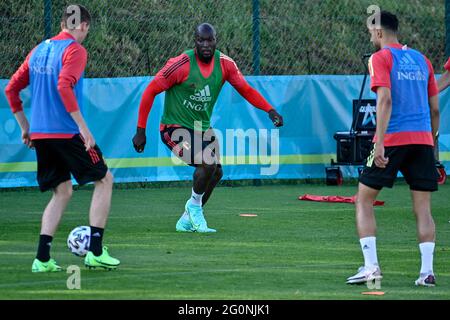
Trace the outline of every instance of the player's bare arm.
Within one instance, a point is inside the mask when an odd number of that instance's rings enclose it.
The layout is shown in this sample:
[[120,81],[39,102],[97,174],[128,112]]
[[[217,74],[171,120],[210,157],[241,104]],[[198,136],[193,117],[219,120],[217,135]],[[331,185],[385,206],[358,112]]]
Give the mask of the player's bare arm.
[[441,92],[446,89],[447,89],[450,84],[450,75],[448,71],[445,71],[439,79],[438,82],[438,86],[439,92]]
[[434,96],[429,98],[431,121],[432,131],[433,137],[437,137],[439,130],[440,117],[439,104],[439,99],[438,94]]
[[385,168],[389,161],[389,159],[384,157],[384,138],[389,122],[391,115],[392,110],[392,106],[391,89],[384,87],[379,87],[377,90],[377,126],[376,131],[377,139],[375,152],[374,159],[376,165],[381,168]]
[[23,143],[29,147],[31,148],[33,147],[33,143],[31,139],[30,140],[29,127],[30,129],[29,123],[23,111],[19,111],[15,113],[14,114],[14,115],[21,129],[21,134]]
[[85,146],[87,151],[92,148],[95,147],[96,143],[94,138],[87,125],[80,111],[76,111],[70,113],[71,116],[77,124],[80,131],[81,136],[83,137]]

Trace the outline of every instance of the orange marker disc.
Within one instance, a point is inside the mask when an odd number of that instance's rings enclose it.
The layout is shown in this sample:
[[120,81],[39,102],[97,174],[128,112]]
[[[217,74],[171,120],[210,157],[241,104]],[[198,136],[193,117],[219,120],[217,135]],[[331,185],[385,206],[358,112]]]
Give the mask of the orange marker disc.
[[383,295],[386,293],[384,292],[378,291],[374,291],[372,292],[362,292],[363,295],[379,295],[377,296]]

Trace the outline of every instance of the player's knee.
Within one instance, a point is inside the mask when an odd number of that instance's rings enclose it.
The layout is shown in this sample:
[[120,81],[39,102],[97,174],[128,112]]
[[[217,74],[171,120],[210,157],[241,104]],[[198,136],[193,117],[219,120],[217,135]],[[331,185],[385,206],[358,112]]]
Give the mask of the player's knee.
[[210,164],[205,164],[204,163],[203,168],[207,176],[211,176],[210,177],[214,175],[217,168],[217,166],[216,164],[208,165]]
[[218,181],[222,179],[223,175],[223,173],[222,166],[218,165],[216,168],[215,172],[214,173],[214,178]]
[[54,195],[59,199],[64,201],[68,201],[71,199],[73,192],[72,184],[70,183],[64,183],[60,185],[59,185],[57,189],[55,190]]
[[104,179],[106,179],[106,182],[109,184],[107,185],[111,185],[112,186],[114,182],[114,177],[110,171],[108,171]]
[[357,194],[355,198],[355,205],[358,206],[363,206],[372,205],[373,201],[373,199],[364,194]]
[[366,188],[368,187],[360,187],[356,195],[355,196],[355,205],[360,206],[366,206],[370,205],[371,206],[373,205],[373,201],[375,200],[378,193],[378,191],[374,189],[369,191],[370,190]]
[[355,204],[356,206],[361,204],[361,197],[360,197],[358,192],[355,196]]
[[73,189],[71,185],[69,188],[65,189],[63,196],[67,201],[71,199],[73,194]]
[[111,172],[108,170],[104,178],[103,178],[99,181],[104,185],[108,187],[112,187],[114,180],[114,178]]

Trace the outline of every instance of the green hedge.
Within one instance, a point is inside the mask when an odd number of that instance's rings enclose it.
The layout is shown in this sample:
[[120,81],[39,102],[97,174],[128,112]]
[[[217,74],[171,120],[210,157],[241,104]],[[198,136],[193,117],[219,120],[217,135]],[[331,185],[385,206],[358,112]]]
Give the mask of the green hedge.
[[[260,46],[261,74],[269,75],[288,74],[348,74],[363,73],[360,56],[372,50],[365,24],[368,15],[365,10],[372,2],[399,15],[401,27],[400,34],[401,41],[429,56],[437,72],[441,72],[445,59],[444,53],[445,41],[444,0],[338,0],[260,0]],[[199,23],[206,21],[216,26],[219,40],[219,49],[233,58],[245,74],[253,74],[252,61],[252,0],[134,0],[80,0],[91,12],[94,18],[90,34],[84,44],[89,53],[89,61],[86,72],[87,77],[115,77],[153,75],[162,67],[169,57],[177,55],[193,45],[193,28]],[[58,0],[1,0],[0,5],[0,78],[9,78],[31,49],[44,38],[44,1],[52,1],[52,28],[55,35],[59,30],[59,20],[62,10],[69,2]]]

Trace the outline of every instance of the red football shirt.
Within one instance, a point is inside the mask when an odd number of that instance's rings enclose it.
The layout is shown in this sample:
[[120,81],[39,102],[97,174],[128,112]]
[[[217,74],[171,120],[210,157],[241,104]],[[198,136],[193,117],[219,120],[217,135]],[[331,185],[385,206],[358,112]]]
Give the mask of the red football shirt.
[[450,58],[449,58],[444,66],[444,69],[448,71],[450,71]]
[[[80,43],[74,42],[67,47],[62,58],[62,68],[59,75],[57,88],[67,112],[76,112],[79,108],[73,89],[83,73],[87,62],[87,51]],[[12,77],[7,86],[5,92],[12,111],[14,113],[24,110],[20,96],[20,91],[29,86],[29,60],[34,48],[28,55],[23,63]],[[71,138],[74,134],[43,134],[35,133],[31,135],[31,139],[60,138]],[[55,40],[62,40],[71,39],[76,40],[73,36],[65,32],[61,32],[56,36],[50,39]]]

